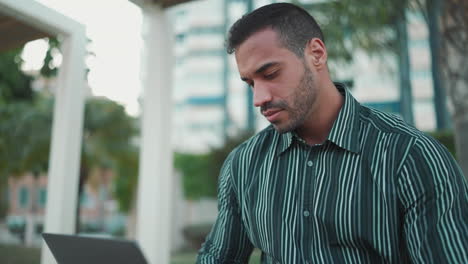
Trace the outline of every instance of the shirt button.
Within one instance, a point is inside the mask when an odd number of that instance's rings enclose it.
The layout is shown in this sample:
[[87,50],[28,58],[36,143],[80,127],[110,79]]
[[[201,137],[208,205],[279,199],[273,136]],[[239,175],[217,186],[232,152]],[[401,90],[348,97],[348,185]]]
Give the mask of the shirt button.
[[306,210],[303,212],[303,214],[305,217],[309,217],[310,216],[310,212]]
[[307,163],[307,164],[310,168],[313,164],[313,162],[309,160]]

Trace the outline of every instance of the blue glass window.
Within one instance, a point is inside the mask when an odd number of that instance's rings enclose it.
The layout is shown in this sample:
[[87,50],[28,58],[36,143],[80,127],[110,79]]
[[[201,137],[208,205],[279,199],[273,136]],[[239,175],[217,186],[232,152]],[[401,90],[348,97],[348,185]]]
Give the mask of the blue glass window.
[[19,204],[21,208],[26,208],[28,206],[29,200],[29,190],[25,187],[21,187],[19,191]]
[[47,190],[44,188],[40,188],[39,192],[38,193],[38,203],[40,207],[44,208],[46,203],[47,197]]

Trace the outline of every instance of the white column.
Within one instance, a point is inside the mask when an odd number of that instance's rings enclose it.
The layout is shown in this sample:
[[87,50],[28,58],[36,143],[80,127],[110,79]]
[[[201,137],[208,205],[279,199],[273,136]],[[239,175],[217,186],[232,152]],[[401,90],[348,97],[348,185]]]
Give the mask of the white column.
[[137,239],[150,264],[170,263],[170,238],[172,174],[171,123],[171,115],[172,95],[171,90],[172,68],[172,34],[168,15],[158,4],[147,4],[141,6],[144,17],[142,32],[144,44],[142,56],[142,79],[144,92],[142,122],[142,133],[140,155],[137,212]]
[[[86,40],[84,30],[83,32],[66,36],[62,44],[63,61],[61,65],[56,88],[52,133],[48,179],[47,198],[44,232],[73,234],[75,225],[75,209],[77,202],[78,181],[79,177],[83,114],[84,107],[85,69],[84,61]],[[43,246],[41,264],[47,264],[56,263],[47,246]]]
[[[35,225],[36,221],[35,220],[35,216],[32,212],[28,212],[26,215],[25,220],[25,245],[30,247],[31,246],[33,245],[33,241],[35,236]],[[35,195],[33,194],[35,193],[31,192],[32,195]]]

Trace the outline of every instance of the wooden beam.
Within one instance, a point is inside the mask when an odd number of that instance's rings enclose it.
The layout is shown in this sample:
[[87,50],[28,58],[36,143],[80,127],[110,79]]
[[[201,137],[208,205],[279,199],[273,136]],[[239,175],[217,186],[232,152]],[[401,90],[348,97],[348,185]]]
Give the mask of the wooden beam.
[[141,7],[148,3],[157,4],[159,4],[162,8],[166,8],[174,6],[180,4],[192,1],[195,1],[193,0],[128,0]]
[[31,26],[25,24],[13,18],[4,15],[0,15],[0,36],[2,36],[0,39],[0,52],[19,47],[30,41],[52,36]]
[[[192,1],[194,0],[162,0],[162,4],[163,8],[166,8],[180,4]],[[155,2],[160,2],[156,0],[155,0]]]

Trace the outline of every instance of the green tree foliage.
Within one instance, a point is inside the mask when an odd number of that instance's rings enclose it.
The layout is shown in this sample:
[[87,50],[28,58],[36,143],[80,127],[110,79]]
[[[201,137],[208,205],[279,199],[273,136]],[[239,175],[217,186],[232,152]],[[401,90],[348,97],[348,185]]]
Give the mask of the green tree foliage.
[[49,145],[50,145],[50,129],[52,120],[51,115],[52,104],[51,100],[44,99],[37,100],[33,103],[20,102],[0,105],[0,114],[2,121],[0,124],[0,158],[3,162],[0,165],[0,177],[4,183],[6,178],[11,175],[19,175],[27,171],[41,172],[47,170]]
[[136,120],[126,114],[124,107],[117,103],[104,98],[91,98],[86,103],[84,123],[80,181],[82,184],[86,181],[91,169],[96,167],[105,168],[111,168],[117,176],[115,183],[115,191],[121,210],[125,211],[129,210],[136,186],[136,182],[138,171],[138,149],[132,142],[138,131],[136,128]]
[[[128,116],[122,106],[112,101],[102,98],[89,98],[86,103],[85,110],[79,184],[78,196],[81,197],[83,190],[83,186],[88,179],[90,172],[93,168],[111,168],[117,176],[115,183],[115,193],[122,211],[128,211],[136,188],[138,164],[138,150],[131,142],[132,138],[136,135],[137,131],[135,124],[136,120]],[[48,38],[49,47],[44,58],[44,63],[40,70],[41,77],[52,78],[56,77],[58,70],[57,66],[53,63],[55,55],[60,54],[60,41],[56,38]],[[87,51],[88,56],[95,56],[93,52]],[[79,207],[77,207],[77,221],[79,218]],[[86,73],[89,73],[89,69],[86,69]],[[90,38],[87,43],[91,43]]]
[[[104,98],[92,98],[86,102],[82,149],[80,182],[85,183],[92,168],[112,168],[117,175],[117,184],[127,181],[132,182],[131,186],[135,186],[138,164],[138,155],[136,147],[132,143],[132,138],[136,135],[135,120],[125,113],[123,106]],[[47,171],[51,135],[52,113],[52,98],[39,98],[33,105],[24,102],[0,105],[0,114],[2,121],[0,125],[0,157],[4,162],[0,163],[0,177],[4,184],[8,176],[19,175],[28,171],[43,172]],[[123,209],[127,209],[128,200],[122,199]]]
[[204,197],[215,197],[217,193],[216,190],[218,177],[222,166],[229,153],[237,146],[253,135],[251,133],[245,132],[233,137],[229,137],[225,142],[223,146],[216,148],[212,148],[208,153],[202,154],[175,153],[174,160],[174,167],[182,173],[183,179],[183,186],[185,197],[189,199],[198,199]]
[[216,177],[209,171],[211,155],[207,154],[174,153],[174,167],[183,174],[182,182],[185,198],[190,199],[197,199],[201,197],[216,197]]
[[[46,172],[48,164],[53,112],[53,98],[51,94],[34,92],[31,87],[32,78],[21,71],[21,57],[22,48],[0,54],[0,160],[0,189],[4,189],[9,176],[20,175],[25,172]],[[94,97],[86,100],[83,134],[80,181],[80,187],[85,182],[92,168],[111,168],[117,176],[116,191],[121,195],[123,183],[129,182],[131,186],[135,186],[138,166],[138,152],[132,141],[137,132],[135,119],[127,115],[123,106],[106,98]],[[42,77],[51,78],[56,77],[57,69],[53,64],[53,55],[59,52],[59,42],[55,39],[49,39],[49,48],[45,57],[44,65],[40,71]],[[125,192],[120,202],[122,210],[128,209],[128,200]]]
[[116,162],[118,162],[118,157],[125,155],[129,148],[131,142],[130,141],[137,131],[134,124],[135,122],[131,117],[127,115],[123,106],[115,102],[105,98],[94,97],[86,100],[84,123],[82,161],[86,167],[116,167]]
[[60,44],[57,38],[56,37],[52,37],[47,40],[48,42],[48,48],[45,55],[43,65],[40,70],[40,75],[46,78],[56,77],[58,71],[58,67],[53,63],[54,58],[54,54],[56,54],[60,53],[60,49],[59,48]]
[[[8,175],[14,175],[22,172],[29,166],[35,169],[39,168],[43,165],[40,161],[36,162],[25,157],[36,154],[33,148],[18,148],[24,142],[34,142],[36,135],[25,134],[25,131],[33,126],[38,120],[44,118],[39,108],[38,111],[31,111],[28,104],[32,104],[34,100],[34,93],[31,85],[32,77],[21,71],[21,67],[23,62],[21,58],[22,47],[0,54],[0,156],[0,187],[2,192],[6,187],[6,180]],[[0,195],[0,216],[4,215],[6,210],[5,199],[4,195]],[[42,141],[36,143],[42,145]]]
[[[53,78],[57,76],[58,70],[58,66],[54,64],[54,57],[61,53],[60,46],[60,41],[55,37],[51,37],[47,39],[48,44],[48,48],[45,55],[43,63],[43,65],[39,71],[41,76],[45,78]],[[94,52],[87,51],[87,56],[95,56]],[[85,68],[86,73],[86,77],[87,76],[89,72],[89,68]],[[87,39],[88,44],[91,43],[91,39]]]
[[407,8],[410,8],[407,0],[384,1],[364,0],[360,1],[354,0],[327,1],[319,4],[303,4],[301,1],[295,0],[295,3],[301,5],[309,11],[319,22],[325,34],[325,40],[329,54],[330,59],[335,61],[348,63],[353,60],[353,55],[358,49],[365,50],[368,54],[377,55],[390,52],[397,53],[398,49],[395,28],[398,21],[404,18],[404,13]]
[[116,171],[118,172],[118,176],[114,182],[115,186],[114,193],[119,203],[119,209],[124,212],[130,211],[132,204],[134,200],[137,187],[137,181],[139,161],[139,152],[137,147],[130,145],[127,151],[119,155],[118,161],[116,164]]
[[0,53],[0,104],[5,104],[10,103],[14,101],[32,101],[34,93],[31,86],[32,77],[28,75],[21,71],[21,67],[23,62],[21,57],[22,47],[17,49],[13,50],[2,53]]

